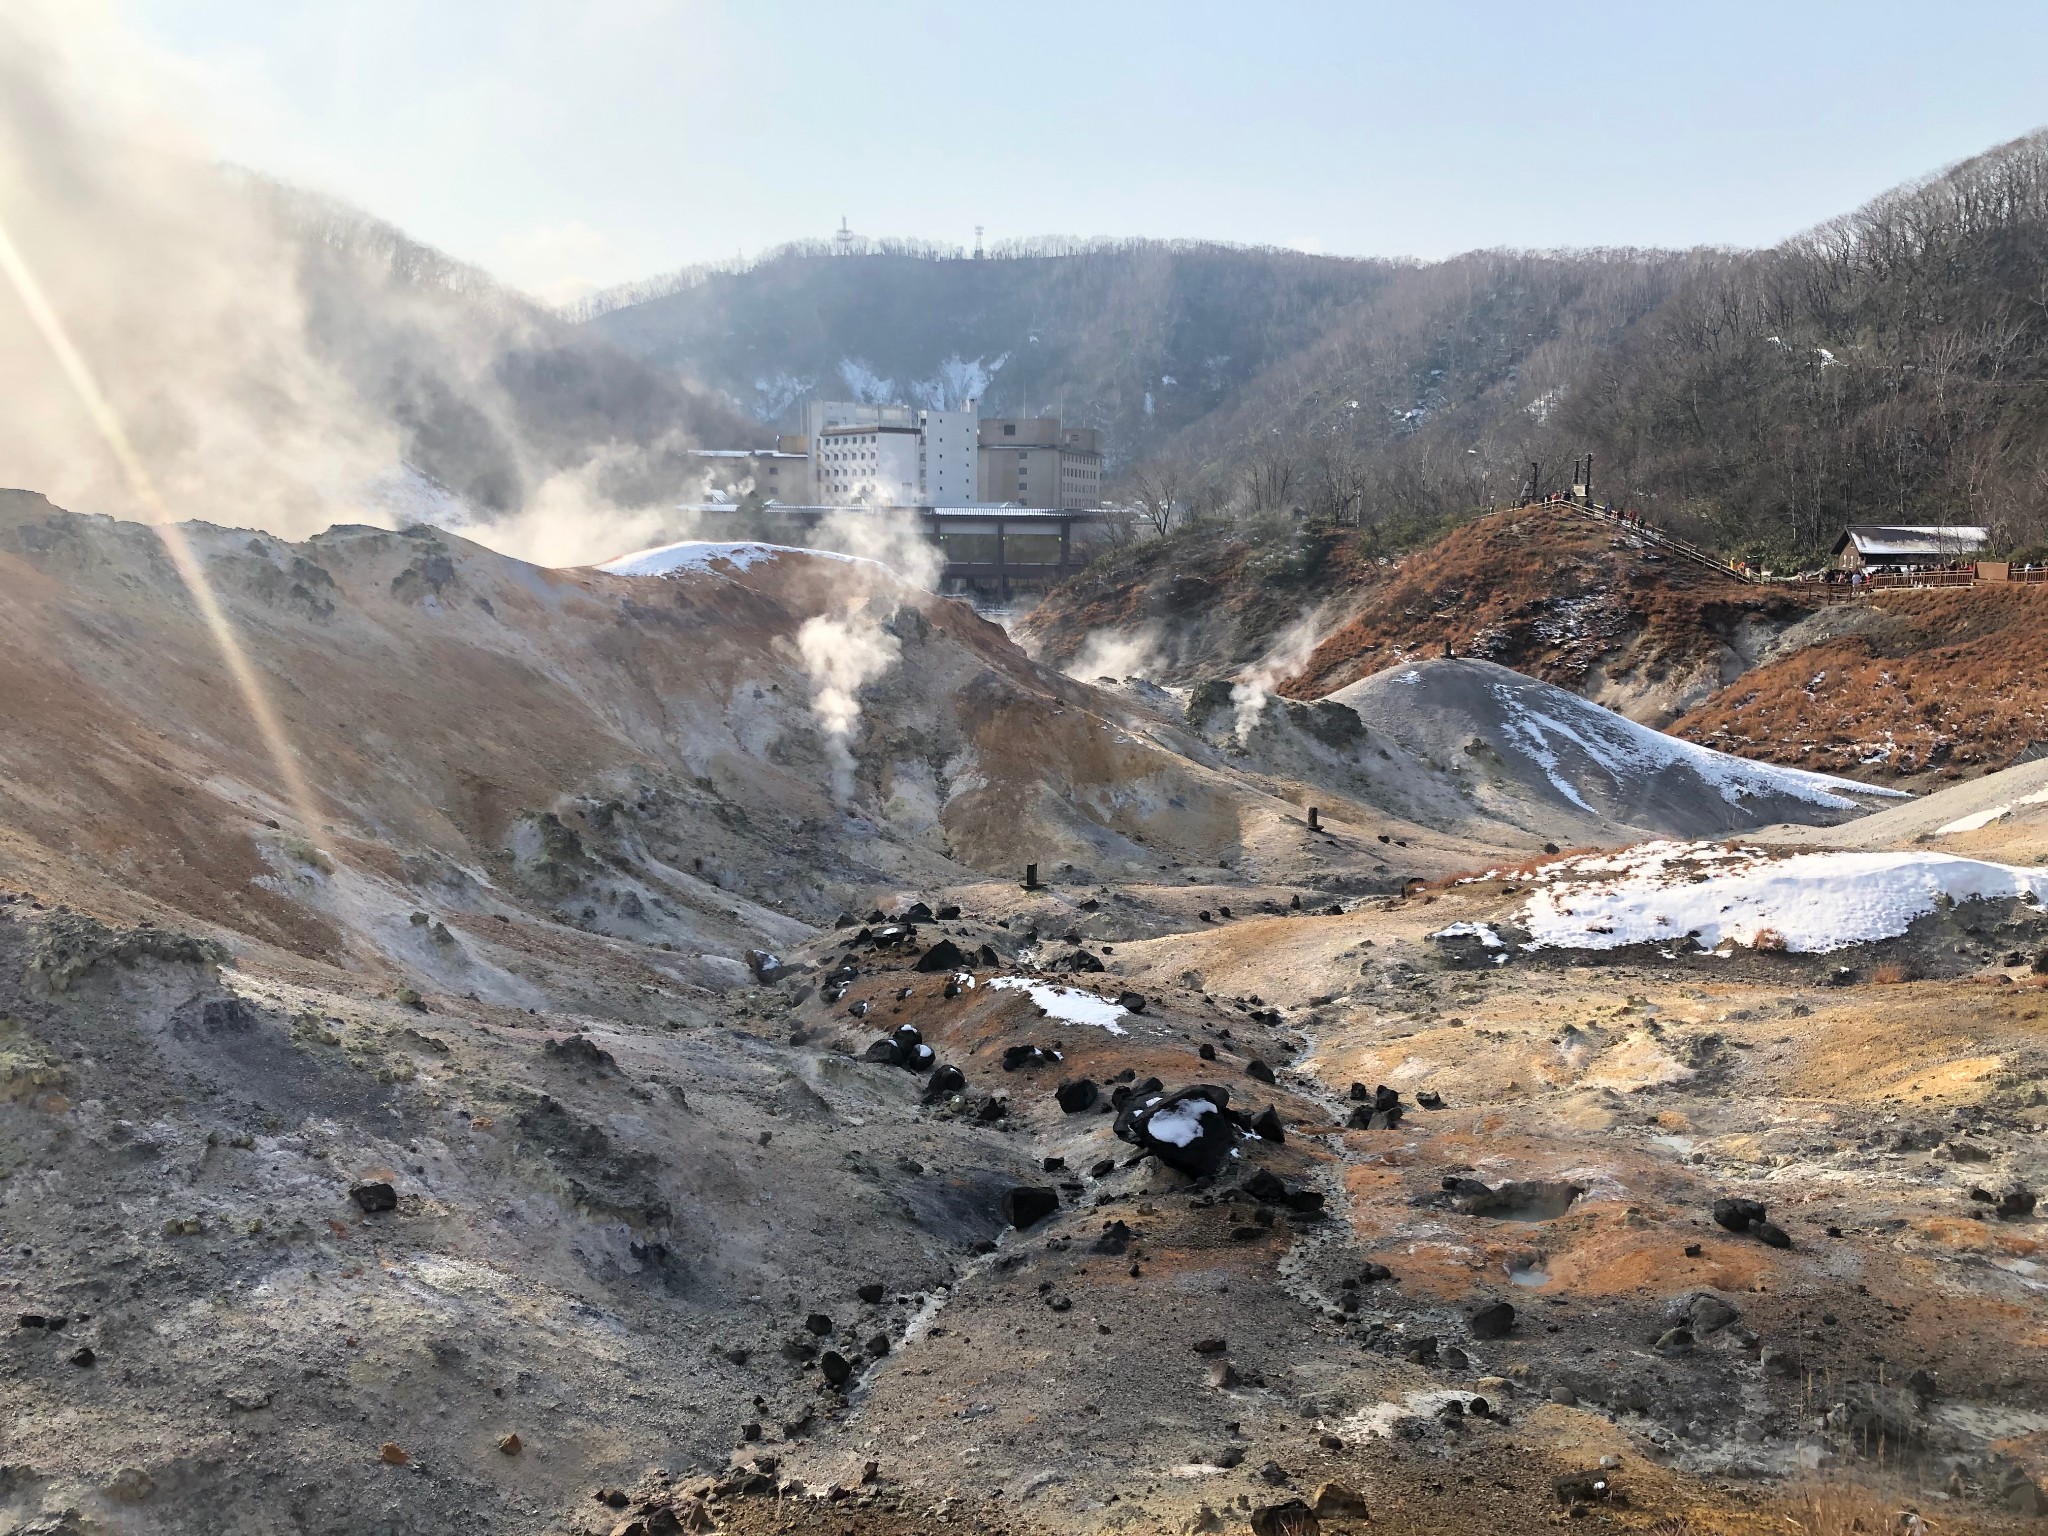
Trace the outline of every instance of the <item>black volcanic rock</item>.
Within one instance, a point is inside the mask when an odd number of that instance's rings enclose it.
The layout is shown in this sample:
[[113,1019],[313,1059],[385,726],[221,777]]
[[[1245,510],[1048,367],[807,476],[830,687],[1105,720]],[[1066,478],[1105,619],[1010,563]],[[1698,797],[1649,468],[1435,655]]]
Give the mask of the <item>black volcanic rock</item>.
[[1000,1198],[1001,1213],[1013,1228],[1027,1229],[1052,1215],[1058,1208],[1058,1197],[1055,1190],[1039,1186],[1019,1185],[1005,1190]]

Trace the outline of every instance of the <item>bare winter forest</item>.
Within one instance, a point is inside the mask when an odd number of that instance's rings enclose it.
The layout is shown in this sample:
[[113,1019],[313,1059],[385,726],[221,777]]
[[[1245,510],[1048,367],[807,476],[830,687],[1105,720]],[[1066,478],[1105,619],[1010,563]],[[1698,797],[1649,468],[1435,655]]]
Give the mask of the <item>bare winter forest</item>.
[[1733,553],[1787,561],[1816,556],[1846,520],[1989,524],[2006,551],[2038,551],[2048,534],[2048,135],[2003,145],[1766,250],[1476,252],[1431,265],[1173,242],[1049,243],[994,249],[985,260],[922,245],[796,246],[739,269],[690,271],[588,304],[584,323],[625,347],[735,399],[767,428],[808,392],[862,387],[933,402],[976,389],[995,412],[1055,411],[1104,428],[1125,500],[1161,522],[1295,512],[1345,525],[1427,524],[1514,496],[1540,461],[1542,489],[1559,488],[1577,455],[1594,454],[1597,491]]

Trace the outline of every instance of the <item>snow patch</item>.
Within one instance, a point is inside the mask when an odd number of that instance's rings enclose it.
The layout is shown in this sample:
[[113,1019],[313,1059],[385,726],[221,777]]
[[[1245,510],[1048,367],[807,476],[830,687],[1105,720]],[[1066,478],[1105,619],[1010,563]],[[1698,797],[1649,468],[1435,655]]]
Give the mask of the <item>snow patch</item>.
[[2009,816],[2018,808],[2036,804],[2048,804],[2048,787],[2034,793],[1986,810],[1963,816],[1936,829],[1934,836],[1944,836],[1976,830]]
[[1099,1027],[1115,1035],[1124,1035],[1128,1033],[1118,1022],[1126,1012],[1115,1003],[1083,990],[1048,984],[1021,977],[1006,976],[993,979],[988,985],[996,989],[1024,991],[1045,1014],[1062,1022]]
[[891,384],[862,359],[847,357],[838,362],[838,371],[853,399],[859,403],[879,405],[894,403],[897,397]]
[[1202,1134],[1202,1118],[1216,1112],[1216,1104],[1205,1098],[1188,1098],[1175,1103],[1162,1113],[1156,1113],[1147,1121],[1145,1135],[1181,1148],[1188,1146]]
[[1459,922],[1428,935],[1429,939],[1438,941],[1462,938],[1477,938],[1485,948],[1504,948],[1504,941],[1490,925],[1470,922]]
[[873,563],[832,551],[808,549],[757,542],[684,541],[618,557],[595,568],[609,574],[633,576],[669,576],[684,571],[711,572],[719,565],[740,572],[792,553],[852,563]]
[[989,361],[982,358],[965,359],[956,354],[941,362],[932,378],[912,383],[909,392],[914,401],[930,410],[962,410],[967,400],[984,398],[993,384],[996,375],[1009,359],[1010,354],[1006,352]]
[[1588,812],[1592,809],[1562,772],[1555,742],[1570,742],[1625,789],[1628,779],[1675,767],[1691,768],[1732,805],[1749,796],[1783,795],[1833,809],[1859,809],[1853,794],[1910,798],[1905,791],[1877,787],[1810,771],[1750,761],[1653,730],[1587,703],[1572,721],[1533,707],[1511,685],[1496,682],[1491,688],[1503,709],[1503,727],[1513,744],[1536,763],[1559,792]]
[[[1823,953],[1901,935],[1913,921],[1947,902],[2016,897],[2048,899],[2048,870],[2028,870],[1944,854],[1917,852],[1809,853],[1777,858],[1752,849],[1730,850],[1713,845],[1659,842],[1611,856],[1567,861],[1530,900],[1522,917],[1531,934],[1530,946],[1602,950],[1692,936],[1703,948],[1766,943],[1799,953]],[[1569,881],[1559,876],[1611,873],[1615,878]]]
[[1346,1440],[1370,1438],[1383,1439],[1392,1437],[1404,1421],[1435,1418],[1447,1402],[1456,1401],[1463,1405],[1473,1394],[1452,1390],[1423,1390],[1409,1393],[1399,1400],[1386,1400],[1361,1410],[1340,1423],[1336,1432]]

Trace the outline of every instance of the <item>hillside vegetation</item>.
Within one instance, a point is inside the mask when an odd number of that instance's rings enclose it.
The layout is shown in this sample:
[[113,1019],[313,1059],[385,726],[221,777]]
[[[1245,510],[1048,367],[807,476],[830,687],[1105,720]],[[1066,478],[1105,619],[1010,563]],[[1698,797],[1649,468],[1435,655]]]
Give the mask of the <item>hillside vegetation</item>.
[[2007,551],[2048,541],[2048,288],[2048,137],[2037,133],[1890,193],[1768,251],[1477,252],[1433,264],[1320,257],[1285,251],[1150,241],[1017,249],[982,260],[903,246],[839,256],[818,245],[791,248],[740,270],[686,273],[594,304],[588,326],[624,348],[733,400],[768,433],[810,392],[944,404],[977,393],[991,413],[1054,411],[1105,430],[1118,491],[1166,520],[1295,512],[1355,526],[1393,517],[1450,515],[1514,499],[1538,460],[1544,489],[1561,487],[1576,456],[1594,454],[1597,490],[1729,550],[1784,561],[1818,557],[1846,521],[1986,522]]
[[1133,672],[1170,685],[1265,674],[1275,692],[1299,700],[1322,699],[1395,664],[1452,654],[1491,661],[1572,690],[1638,721],[1747,758],[1890,782],[1952,778],[2007,766],[2048,740],[2048,586],[1886,592],[1835,605],[1821,586],[1752,583],[1653,550],[1607,526],[1555,507],[1533,507],[1460,520],[1436,538],[1409,524],[1412,548],[1377,538],[1380,530],[1203,522],[1111,555],[1050,594],[1015,630],[1042,659],[1085,677]]

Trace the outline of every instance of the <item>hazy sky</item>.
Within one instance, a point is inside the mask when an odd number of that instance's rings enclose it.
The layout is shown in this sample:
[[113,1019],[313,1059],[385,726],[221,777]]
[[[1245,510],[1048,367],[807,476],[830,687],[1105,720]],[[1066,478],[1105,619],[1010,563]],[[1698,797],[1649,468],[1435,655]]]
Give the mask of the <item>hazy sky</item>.
[[961,242],[1041,234],[1181,236],[1285,244],[1338,253],[1437,256],[1478,246],[1757,244],[1777,240],[1896,183],[2048,123],[2048,5],[2039,0],[1572,4],[1517,0],[1217,4],[1196,0],[983,0],[112,0],[144,40],[171,57],[219,155],[338,193],[433,243],[548,297],[830,232],[843,214],[857,232]]

